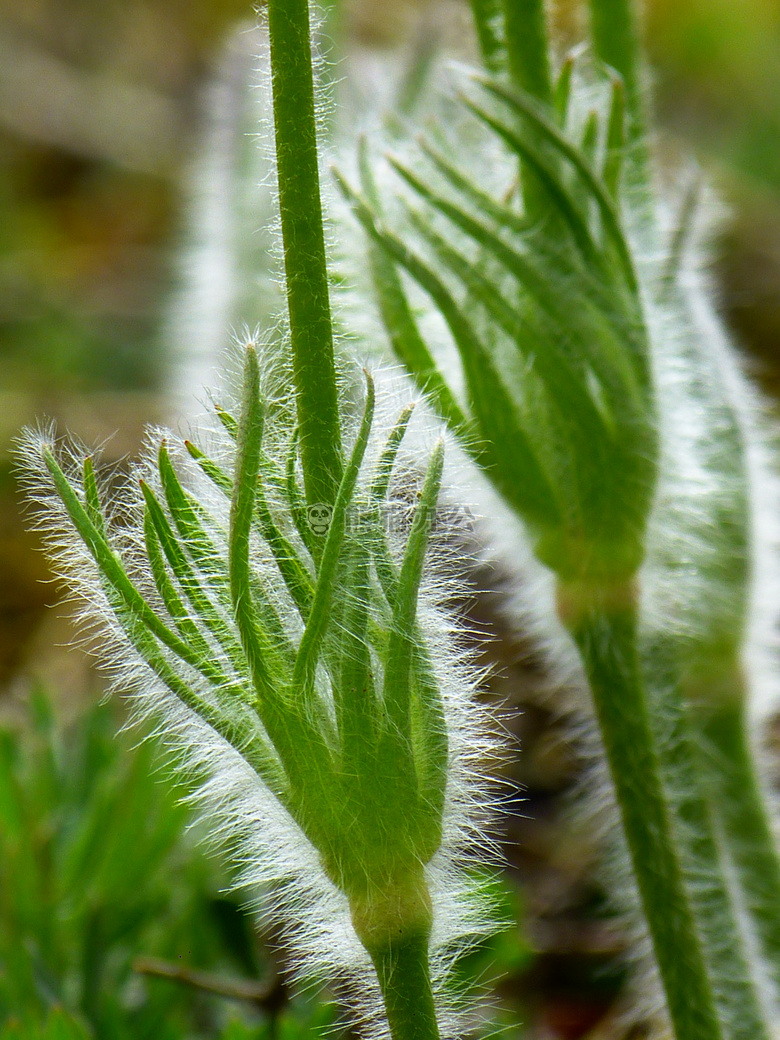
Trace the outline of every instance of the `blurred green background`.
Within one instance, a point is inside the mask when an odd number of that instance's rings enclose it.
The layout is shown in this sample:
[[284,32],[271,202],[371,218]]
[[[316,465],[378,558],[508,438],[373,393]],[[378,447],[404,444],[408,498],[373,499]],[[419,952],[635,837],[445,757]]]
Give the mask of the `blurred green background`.
[[[240,897],[224,896],[225,868],[197,848],[178,789],[153,753],[111,736],[122,719],[118,705],[96,708],[102,688],[83,655],[63,649],[71,631],[32,534],[26,532],[10,458],[11,442],[21,426],[41,415],[54,416],[89,442],[111,437],[107,452],[115,459],[136,449],[144,423],[169,418],[166,391],[175,381],[174,362],[161,332],[186,224],[184,183],[198,148],[204,97],[223,41],[238,19],[251,20],[250,4],[236,0],[0,0],[0,728],[0,1039],[103,1040],[320,1035],[333,1022],[333,1011],[313,999],[293,999],[275,979],[273,940],[240,911]],[[660,125],[670,155],[696,157],[729,206],[713,261],[722,308],[768,394],[780,395],[780,1],[769,0],[648,0],[645,13]],[[525,710],[516,727],[524,749],[511,776],[518,811],[509,818],[507,844],[512,867],[502,895],[518,914],[523,890],[523,922],[464,967],[466,974],[504,973],[494,1026],[549,1040],[611,1035],[621,978],[613,963],[623,941],[590,874],[595,850],[566,823],[561,805],[577,771],[572,753],[538,691],[546,684],[531,649],[499,641],[493,652],[504,666],[499,695]],[[453,37],[466,33],[464,3],[418,0],[352,0],[347,10],[349,31],[361,46],[387,48],[414,39],[422,15]],[[219,980],[250,981],[257,989],[236,999],[215,996],[191,977],[166,979],[137,970],[139,957],[150,958]],[[583,26],[582,4],[558,0],[552,11],[562,41],[576,42]]]

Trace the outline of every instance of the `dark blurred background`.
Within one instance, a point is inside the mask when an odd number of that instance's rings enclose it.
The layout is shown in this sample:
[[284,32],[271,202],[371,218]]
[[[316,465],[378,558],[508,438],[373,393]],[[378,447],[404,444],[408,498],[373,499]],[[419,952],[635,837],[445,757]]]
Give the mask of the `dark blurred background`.
[[[41,415],[53,416],[89,442],[111,438],[109,453],[116,458],[136,449],[145,423],[169,417],[165,390],[175,379],[172,357],[161,332],[167,302],[175,288],[175,259],[186,225],[184,181],[197,153],[205,88],[216,70],[216,56],[235,22],[253,17],[247,0],[0,0],[0,721],[32,728],[34,752],[9,751],[8,775],[41,777],[37,755],[46,759],[52,702],[57,716],[76,717],[101,696],[100,683],[81,654],[64,650],[70,631],[63,609],[49,610],[59,596],[23,520],[9,451],[20,427]],[[672,155],[694,155],[729,206],[713,260],[723,311],[769,396],[780,396],[780,1],[772,0],[646,0],[647,37],[655,76],[657,113]],[[525,881],[527,930],[503,948],[504,961],[523,975],[524,1019],[535,1024],[533,1037],[611,1036],[603,1022],[619,984],[612,961],[622,942],[599,908],[599,893],[587,878],[593,853],[585,839],[561,844],[557,798],[569,788],[576,765],[542,700],[516,692],[544,685],[531,653],[498,644],[504,667],[501,694],[523,704],[521,781],[528,791],[521,811],[530,821],[516,828],[515,872]],[[351,0],[347,10],[349,31],[361,44],[386,49],[414,36],[419,19],[435,0]],[[214,936],[228,928],[233,971],[262,972],[256,955],[235,956],[250,940],[234,906],[221,899],[213,870],[191,914],[217,913]],[[81,768],[108,777],[96,798],[117,787],[121,766],[93,734],[82,746]],[[582,32],[582,3],[558,0],[553,11],[561,39],[575,42]],[[467,24],[461,2],[448,0],[431,24],[446,25],[451,35]],[[58,820],[65,811],[55,798],[35,795],[25,811]],[[158,870],[182,855],[171,835],[165,856],[149,853]],[[83,791],[64,816],[97,812]],[[137,777],[138,805],[126,811],[141,812],[150,795]],[[214,1036],[217,1027],[203,1010],[202,1036]],[[0,746],[0,832],[3,824],[3,760]],[[0,900],[0,977],[3,970],[3,906]],[[161,1033],[157,1018],[150,1035],[180,1037],[184,1032]],[[99,1039],[125,1034],[101,1025]],[[128,1036],[145,1036],[139,1019]],[[205,950],[213,940],[204,931],[199,940]],[[90,718],[101,734],[112,726]]]

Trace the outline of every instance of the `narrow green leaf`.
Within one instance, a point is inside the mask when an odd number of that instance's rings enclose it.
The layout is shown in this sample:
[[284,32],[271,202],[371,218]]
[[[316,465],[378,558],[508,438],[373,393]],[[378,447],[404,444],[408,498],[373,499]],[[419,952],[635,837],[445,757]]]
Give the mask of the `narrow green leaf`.
[[199,664],[198,657],[186,643],[166,626],[144,599],[129,579],[118,557],[91,521],[84,506],[68,480],[50,449],[43,449],[42,456],[65,507],[76,529],[106,580],[133,617],[143,624],[162,643],[188,664],[197,669]]
[[549,196],[555,212],[562,218],[586,264],[599,269],[603,267],[602,259],[585,220],[577,205],[576,201],[557,175],[540,156],[533,147],[498,119],[465,97],[463,102],[475,116],[498,134],[532,171]]
[[349,551],[343,579],[342,594],[344,602],[338,639],[339,659],[337,667],[339,677],[333,688],[339,735],[341,742],[342,766],[345,778],[358,777],[364,782],[368,772],[376,739],[376,731],[379,709],[373,680],[368,640],[368,625],[371,597],[369,578],[369,550],[363,539],[349,539]]
[[229,715],[208,702],[183,681],[176,670],[167,662],[146,628],[131,616],[124,618],[120,616],[125,632],[141,657],[145,660],[160,679],[183,704],[199,716],[242,756],[264,781],[283,805],[289,806],[289,784],[278,759],[250,718],[242,717],[231,711]]
[[412,525],[399,575],[383,682],[383,699],[386,711],[392,723],[405,738],[411,738],[410,703],[411,673],[417,629],[417,602],[425,555],[434,519],[442,477],[444,457],[444,443],[440,440],[433,453]]
[[435,232],[425,218],[411,212],[410,218],[417,231],[430,242],[443,266],[455,274],[467,289],[472,299],[479,302],[534,366],[548,391],[551,404],[561,412],[571,426],[574,452],[594,457],[594,465],[600,466],[604,460],[598,461],[602,453],[607,431],[583,377],[566,355],[563,329],[554,328],[548,335],[530,310],[520,313],[509,304],[491,279]]
[[158,453],[158,464],[163,491],[172,518],[181,538],[181,544],[210,586],[225,602],[229,602],[229,584],[227,568],[213,541],[206,531],[201,516],[202,508],[183,488],[171,462],[166,443],[162,441]]
[[[168,612],[182,636],[200,657],[202,662],[201,671],[206,667],[209,678],[215,677],[219,669],[215,669],[213,664],[214,652],[193,620],[175,588],[166,570],[160,542],[148,508],[144,516],[144,531],[146,550],[155,584]],[[223,674],[217,681],[225,681]]]
[[[532,102],[492,81],[480,77],[476,80],[484,89],[501,100],[515,113],[528,121],[539,133],[575,170],[588,188],[598,207],[606,233],[612,240],[628,286],[633,294],[638,294],[638,286],[631,253],[622,230],[619,218],[612,202],[604,186],[589,168],[577,150]],[[476,113],[481,118],[488,121],[498,133],[514,147],[518,145],[528,157],[528,147],[508,128],[487,113],[477,109]],[[474,112],[476,107],[467,102]]]
[[[233,415],[220,406],[215,404],[215,412],[223,427],[234,442],[238,436],[238,422]],[[262,433],[262,426],[263,416],[259,418],[261,425],[261,435]]]
[[105,538],[106,534],[105,522],[100,503],[100,499],[93,464],[91,457],[86,457],[83,464],[83,482],[85,497],[86,510],[89,517],[99,534]]
[[667,288],[667,293],[674,284],[680,272],[684,255],[693,229],[695,217],[701,199],[702,187],[702,182],[700,174],[696,173],[691,179],[683,196],[673,224],[674,229],[669,246],[667,258],[661,277]]
[[474,332],[472,326],[439,276],[400,239],[380,224],[368,204],[341,178],[340,187],[366,232],[382,245],[409,273],[431,297],[447,323],[461,357],[476,416],[485,433],[485,443],[475,445],[467,439],[462,443],[491,477],[502,492],[523,514],[532,526],[556,524],[560,516],[555,494],[520,423],[513,403],[497,372],[490,356]]
[[263,412],[259,389],[259,372],[256,351],[250,344],[245,350],[244,381],[244,397],[238,434],[231,506],[229,541],[229,574],[234,613],[241,637],[241,641],[261,703],[265,701],[272,702],[278,698],[278,685],[284,681],[284,669],[279,668],[275,653],[259,623],[251,593],[252,577],[250,562],[250,541],[259,471],[263,420]]
[[550,64],[550,49],[544,0],[503,0],[505,36],[509,67],[513,83],[547,105],[552,99],[552,88]]
[[292,434],[286,460],[285,473],[285,489],[288,502],[295,527],[303,543],[314,560],[318,558],[318,549],[315,545],[316,537],[307,521],[305,498],[299,486],[296,473],[296,466],[298,455],[298,432],[296,427]]
[[[291,666],[294,655],[292,647],[281,623],[278,613],[260,580],[256,579],[252,583],[252,592],[259,610],[261,622],[267,629],[273,641],[282,650]],[[196,446],[187,440],[185,444],[191,457],[197,461],[204,473],[229,500],[232,496],[233,482],[224,472]]]
[[625,94],[623,84],[619,78],[615,77],[612,81],[610,107],[608,120],[606,153],[602,173],[602,179],[606,189],[611,197],[616,201],[619,197],[623,168],[626,141],[625,120]]
[[[445,380],[420,333],[400,277],[391,257],[373,239],[369,245],[369,262],[381,316],[395,353],[415,380],[418,387],[431,401],[437,411],[453,430],[465,435],[468,425],[467,420]],[[360,153],[360,165],[362,188],[378,209],[378,197],[363,143]]]
[[565,130],[568,115],[571,92],[572,78],[575,62],[574,56],[570,54],[563,61],[553,92],[553,106],[558,124],[561,128]]
[[383,501],[386,497],[392,472],[399,450],[415,408],[415,403],[410,403],[401,412],[386,442],[377,464],[371,487],[371,497],[376,502]]
[[309,618],[300,644],[293,675],[293,687],[307,702],[313,695],[314,675],[322,643],[328,624],[335,583],[335,579],[345,533],[348,510],[353,497],[358,475],[367,445],[373,419],[375,396],[374,381],[366,372],[367,389],[365,409],[358,435],[339,487],[332,513],[318,572],[314,598]]
[[302,619],[306,621],[308,617],[314,592],[314,588],[311,577],[291,542],[285,537],[275,522],[267,503],[261,481],[258,481],[256,504],[256,510],[260,531],[271,550],[280,573]]
[[503,16],[501,0],[471,0],[471,6],[477,32],[482,59],[486,69],[491,73],[498,74],[503,73],[506,63],[505,43],[503,37]]
[[422,152],[436,169],[449,183],[502,229],[509,229],[521,235],[528,233],[532,226],[527,217],[511,210],[508,206],[496,201],[491,195],[483,191],[444,156],[427,142],[423,137],[418,142]]
[[240,669],[244,656],[242,647],[218,607],[203,588],[195,572],[186,557],[174,533],[159,501],[145,481],[140,481],[149,516],[171,570],[194,611],[222,648],[234,666]]

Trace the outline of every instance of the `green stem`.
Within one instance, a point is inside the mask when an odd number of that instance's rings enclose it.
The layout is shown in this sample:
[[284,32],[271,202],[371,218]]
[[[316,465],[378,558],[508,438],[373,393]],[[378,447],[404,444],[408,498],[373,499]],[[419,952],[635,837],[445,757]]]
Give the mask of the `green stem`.
[[738,670],[729,674],[731,698],[712,698],[699,712],[706,756],[706,777],[710,784],[713,809],[727,839],[727,847],[735,866],[746,907],[775,987],[776,995],[780,995],[780,859],[755,768],[744,697],[733,695],[743,693],[744,676]]
[[368,952],[376,969],[393,1040],[440,1040],[435,1011],[428,956],[432,918],[430,895],[422,871],[389,886],[387,890],[351,900],[352,918],[358,936]]
[[501,19],[503,0],[471,0],[471,6],[479,43],[482,60],[485,67],[491,74],[501,74],[504,70],[506,62],[505,46],[501,31]]
[[379,979],[393,1040],[438,1040],[439,1033],[435,1012],[428,962],[428,935],[422,934],[403,941],[392,943],[378,953],[371,954]]
[[[642,652],[655,738],[675,820],[679,853],[693,915],[704,946],[704,952],[724,1034],[727,1040],[769,1040],[769,1034],[746,952],[743,934],[724,869],[723,844],[714,817],[730,810],[733,823],[739,830],[746,810],[742,786],[730,789],[728,809],[721,804],[726,795],[723,782],[731,764],[714,755],[706,772],[696,737],[696,720],[681,693],[677,641],[657,639]],[[735,853],[729,841],[726,852]]]
[[341,444],[332,327],[320,191],[313,84],[308,0],[268,0],[268,7],[279,198],[284,249],[287,295],[304,481],[308,502],[334,503],[342,471]]
[[[549,53],[549,43],[544,0],[503,0],[504,22],[507,56],[510,78],[514,86],[536,98],[546,108],[551,107],[553,102],[553,92]],[[547,190],[535,173],[526,163],[521,163],[521,173],[525,211],[530,220],[550,220],[552,211]],[[544,154],[547,148],[533,135]]]
[[629,188],[646,192],[649,180],[649,154],[646,142],[647,125],[642,80],[642,62],[639,31],[635,0],[591,0],[592,35],[597,56],[620,75],[624,84],[626,103],[626,177]]
[[579,647],[592,692],[597,716],[638,887],[677,1040],[724,1040],[717,1013],[701,942],[689,902],[653,732],[637,654],[636,591],[630,582],[607,589],[577,584],[559,585],[559,614]]
[[544,104],[552,104],[552,80],[549,56],[549,45],[544,0],[503,0],[506,47],[511,79],[516,86],[535,97]]

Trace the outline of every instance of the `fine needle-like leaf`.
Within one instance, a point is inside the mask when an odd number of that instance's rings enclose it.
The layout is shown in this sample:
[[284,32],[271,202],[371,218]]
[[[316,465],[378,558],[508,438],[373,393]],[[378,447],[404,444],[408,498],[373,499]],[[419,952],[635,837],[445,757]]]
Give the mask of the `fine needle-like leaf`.
[[[527,120],[542,137],[549,144],[576,170],[597,204],[605,230],[613,243],[629,290],[634,294],[639,290],[630,250],[624,236],[620,220],[607,192],[577,150],[531,101],[487,79],[477,77],[477,82],[487,91],[501,100],[514,112]],[[522,151],[529,162],[529,148],[512,130],[486,112],[467,102],[472,110],[512,146]],[[533,156],[536,164],[543,165],[537,157]]]
[[234,635],[226,620],[216,608],[186,557],[170,525],[162,507],[151,488],[143,481],[141,486],[149,516],[169,565],[181,588],[199,618],[222,647],[232,663],[237,665],[243,657],[242,647]]
[[[449,425],[463,436],[467,435],[468,422],[440,372],[419,330],[400,276],[392,259],[378,243],[371,242],[369,248],[369,261],[382,319],[388,332],[393,350],[413,377],[419,388],[429,398],[436,409]],[[362,188],[374,207],[378,209],[378,197],[367,157],[365,143],[363,139],[359,155]]]
[[319,568],[314,598],[309,618],[298,650],[293,677],[293,685],[305,700],[313,696],[314,671],[329,618],[341,548],[345,534],[348,512],[367,445],[373,419],[375,397],[374,382],[370,375],[366,373],[367,388],[364,415],[349,461],[344,471],[334,505]]
[[226,564],[206,530],[200,515],[205,511],[185,491],[172,464],[165,441],[162,441],[158,454],[158,465],[163,490],[170,514],[186,550],[195,565],[221,600],[229,604],[229,582]]
[[604,163],[602,171],[602,179],[607,190],[612,198],[618,200],[622,176],[626,141],[625,122],[625,93],[622,81],[615,76],[612,81],[611,92],[611,100],[608,120],[606,149]]
[[486,436],[485,442],[475,448],[466,441],[465,446],[492,477],[510,500],[519,504],[530,523],[555,523],[560,511],[551,485],[520,423],[515,407],[497,373],[493,361],[444,283],[432,269],[401,240],[378,222],[368,203],[339,176],[340,187],[367,233],[386,248],[388,252],[420,285],[433,299],[446,321],[462,360],[475,415]]
[[92,522],[78,495],[73,489],[51,450],[44,447],[42,456],[69,516],[100,570],[130,611],[142,620],[158,639],[189,663],[193,663],[193,656],[188,646],[164,625],[134,586],[127,575],[118,557]]
[[426,550],[435,515],[443,470],[444,444],[440,439],[433,453],[414,518],[398,580],[394,606],[383,688],[383,699],[388,716],[401,734],[410,739],[410,683],[416,633],[417,600]]

